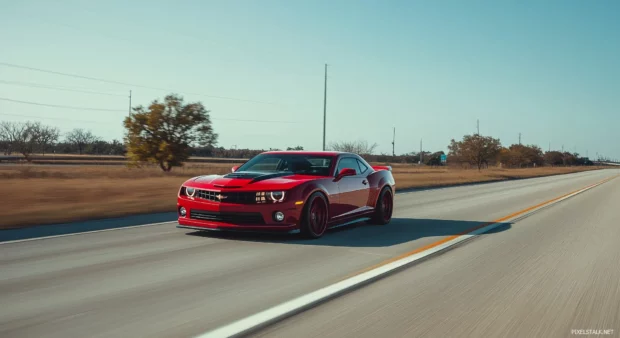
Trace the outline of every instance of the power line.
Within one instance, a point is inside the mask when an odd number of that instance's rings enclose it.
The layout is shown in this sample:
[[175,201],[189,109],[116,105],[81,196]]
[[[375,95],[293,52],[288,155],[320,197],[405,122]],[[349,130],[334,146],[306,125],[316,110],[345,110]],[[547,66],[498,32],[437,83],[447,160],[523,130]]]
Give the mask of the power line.
[[[40,72],[63,76],[89,80],[112,84],[134,87],[160,91],[177,92],[177,91],[170,89],[166,88],[146,86],[137,84],[134,84],[118,81],[92,77],[49,70],[25,66],[2,62],[0,62],[0,65],[8,67]],[[202,94],[198,93],[192,93],[186,92],[186,94],[229,100],[237,101],[250,102],[264,104],[276,104],[272,102],[269,102],[237,98],[220,96]]]
[[4,98],[0,97],[0,100],[12,102],[17,103],[27,104],[34,105],[50,107],[81,110],[99,111],[116,112],[121,112],[121,110],[109,109],[92,108],[86,107],[81,107],[69,106],[59,105],[47,104],[39,103],[28,101],[23,101]]
[[270,123],[290,123],[294,124],[301,123],[318,123],[315,121],[294,121],[274,120],[256,120],[242,119],[222,118],[210,118],[213,120],[230,121],[245,122],[249,122]]
[[29,115],[20,114],[6,113],[0,113],[0,115],[5,116],[23,117],[39,119],[45,119],[63,121],[71,122],[92,123],[102,124],[103,123],[108,123],[112,124],[110,122],[106,122],[89,120],[80,120],[72,119],[60,118],[48,117]]
[[[220,121],[248,122],[255,123],[302,123],[306,124],[310,122],[307,121],[295,121],[273,120],[259,120],[245,119],[223,118],[211,118],[211,120]],[[38,116],[20,114],[10,113],[0,113],[0,115],[21,117],[36,118],[55,120],[67,121],[74,122],[101,123],[111,123],[109,122],[105,122],[89,120],[80,120],[72,119],[58,118]]]
[[14,85],[33,88],[38,88],[55,90],[75,92],[90,94],[99,95],[109,96],[122,97],[126,96],[119,94],[113,94],[101,92],[84,90],[72,89],[66,87],[46,85],[42,84],[24,82],[12,81],[8,81],[0,80],[0,84],[1,83],[9,85]]

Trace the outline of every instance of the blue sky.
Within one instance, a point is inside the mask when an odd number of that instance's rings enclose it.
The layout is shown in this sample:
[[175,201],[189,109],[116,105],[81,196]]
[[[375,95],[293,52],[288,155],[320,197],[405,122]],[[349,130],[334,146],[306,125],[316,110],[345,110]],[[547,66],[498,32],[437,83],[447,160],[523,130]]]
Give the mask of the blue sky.
[[[121,122],[128,110],[128,91],[132,89],[134,105],[146,104],[175,90],[189,101],[201,101],[210,109],[220,145],[268,149],[299,145],[318,150],[322,148],[323,66],[328,62],[328,101],[327,142],[362,139],[379,144],[379,152],[391,153],[392,128],[396,126],[396,153],[417,151],[422,137],[425,150],[445,150],[450,140],[476,131],[476,119],[480,120],[480,134],[496,136],[506,145],[517,143],[520,132],[523,143],[567,150],[620,158],[620,2],[612,0],[586,1],[353,1],[349,0],[327,1],[87,1],[0,1],[0,62],[170,90],[157,90],[67,77],[0,65],[0,98],[57,105],[110,109],[104,112],[38,106],[0,100],[0,119],[19,121],[35,118],[14,115],[46,117],[40,120],[59,127],[64,132],[81,126],[106,139],[123,138]],[[102,95],[20,86],[17,82],[107,93]]]

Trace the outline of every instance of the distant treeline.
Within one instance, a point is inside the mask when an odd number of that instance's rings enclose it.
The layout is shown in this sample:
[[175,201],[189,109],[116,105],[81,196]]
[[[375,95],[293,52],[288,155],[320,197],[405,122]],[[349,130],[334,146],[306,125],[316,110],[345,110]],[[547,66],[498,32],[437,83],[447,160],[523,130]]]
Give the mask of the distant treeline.
[[[413,152],[394,156],[390,154],[374,154],[377,144],[370,144],[365,141],[342,141],[329,144],[329,150],[357,153],[370,162],[422,164],[433,166],[447,165],[451,166],[483,168],[489,166],[499,166],[513,168],[519,168],[541,166],[560,166],[593,165],[592,161],[575,153],[552,151],[544,152],[539,146],[515,144],[506,147],[501,145],[498,139],[477,135],[465,135],[461,141],[452,140],[448,148],[447,163],[442,163],[441,158],[445,153],[441,151],[433,152]],[[29,162],[33,154],[71,154],[127,156],[127,145],[118,140],[107,141],[83,129],[75,129],[61,137],[58,129],[38,122],[17,123],[13,122],[0,122],[0,152],[6,155],[22,154]],[[231,149],[211,145],[200,147],[188,147],[188,156],[193,157],[206,157],[226,159],[248,159],[262,152],[270,150],[304,150],[302,146],[291,146],[284,149]],[[186,161],[195,162],[199,159],[187,159]]]

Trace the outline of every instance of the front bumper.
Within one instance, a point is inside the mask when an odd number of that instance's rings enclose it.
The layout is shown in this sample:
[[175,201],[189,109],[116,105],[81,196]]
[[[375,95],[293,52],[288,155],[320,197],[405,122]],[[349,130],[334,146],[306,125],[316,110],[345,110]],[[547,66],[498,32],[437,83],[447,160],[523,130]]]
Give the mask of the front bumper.
[[291,233],[289,234],[299,233],[300,229],[297,225],[290,225],[278,227],[260,226],[251,226],[235,225],[233,226],[228,224],[222,225],[206,224],[202,222],[195,222],[201,224],[187,225],[194,222],[188,222],[179,218],[179,225],[177,225],[177,228],[189,229],[201,231],[224,231],[247,232],[252,232],[261,233],[265,232],[284,233]]
[[[183,206],[186,210],[186,216],[178,215],[178,221],[179,227],[188,228],[198,230],[216,230],[239,231],[266,232],[296,232],[299,228],[300,218],[303,207],[303,203],[297,204],[293,201],[281,203],[259,204],[236,204],[213,202],[196,198],[192,199],[183,196],[178,198],[177,207],[177,212]],[[278,223],[274,218],[274,213],[278,211],[284,213],[284,220]]]

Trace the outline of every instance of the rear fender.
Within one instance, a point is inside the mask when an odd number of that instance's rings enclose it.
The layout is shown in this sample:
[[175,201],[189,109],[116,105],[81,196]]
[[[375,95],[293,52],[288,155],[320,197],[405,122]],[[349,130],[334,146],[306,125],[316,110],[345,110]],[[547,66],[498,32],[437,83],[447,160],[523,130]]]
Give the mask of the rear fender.
[[387,186],[392,190],[394,189],[395,182],[391,173],[391,171],[386,170],[382,170],[371,173],[368,177],[368,179],[371,191],[370,190],[368,205],[375,208],[378,200],[379,195],[383,188]]

